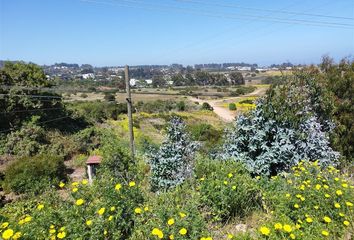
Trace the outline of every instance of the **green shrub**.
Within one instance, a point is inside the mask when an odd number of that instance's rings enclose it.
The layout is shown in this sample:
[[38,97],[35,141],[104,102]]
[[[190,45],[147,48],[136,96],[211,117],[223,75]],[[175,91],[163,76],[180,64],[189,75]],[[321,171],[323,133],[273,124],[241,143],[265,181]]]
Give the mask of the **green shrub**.
[[209,103],[205,102],[202,104],[201,110],[202,108],[202,110],[213,111],[213,107],[211,107],[211,105]]
[[36,193],[41,192],[48,188],[51,184],[56,184],[60,181],[66,179],[65,166],[62,158],[58,156],[44,155],[38,155],[31,157],[25,157],[19,158],[8,167],[5,172],[4,187],[7,191],[12,191],[16,193],[21,193],[32,192]]
[[[141,240],[139,239],[156,240],[163,236],[163,239],[174,239],[178,240],[191,239],[199,239],[210,236],[206,229],[206,223],[199,209],[199,195],[188,182],[168,192],[163,192],[150,198],[140,207],[141,213],[136,215],[134,231],[130,240]],[[179,231],[185,227],[186,232],[183,236]],[[154,235],[155,232],[159,234]]]
[[[317,162],[311,163],[302,161],[298,165],[293,167],[291,173],[283,177],[261,178],[258,183],[263,189],[263,198],[267,210],[272,212],[271,218],[263,222],[263,231],[259,232],[259,238],[264,239],[282,239],[286,238],[299,239],[346,239],[345,235],[349,236],[353,229],[353,207],[354,191],[350,181],[346,180],[348,176],[343,176],[338,170],[331,166],[322,170]],[[278,229],[274,228],[277,223]],[[266,228],[270,231],[264,231]]]
[[143,197],[138,183],[133,181],[126,183],[113,181],[104,179],[101,179],[94,182],[93,186],[89,186],[86,179],[80,182],[74,182],[70,185],[62,186],[62,190],[68,193],[65,198],[54,192],[45,196],[28,201],[14,209],[4,209],[0,212],[5,213],[9,224],[6,228],[22,234],[21,239],[29,240],[34,239],[96,239],[100,240],[109,239],[115,239],[119,240],[128,239],[134,225],[133,219],[135,214],[134,209],[140,205],[143,201]]
[[79,95],[81,96],[79,97],[83,98],[87,98],[89,96],[85,93],[83,93]]
[[251,99],[246,99],[239,102],[241,104],[254,104],[254,101]]
[[229,110],[233,111],[237,110],[236,104],[234,103],[230,103],[229,106]]
[[260,190],[245,169],[238,163],[202,159],[198,160],[195,172],[198,179],[202,203],[210,209],[211,213],[210,218],[215,221],[225,221],[235,217],[242,218],[251,214],[254,210],[261,209],[261,197]]
[[115,95],[111,93],[105,93],[104,100],[105,98],[105,100],[110,102],[115,101]]

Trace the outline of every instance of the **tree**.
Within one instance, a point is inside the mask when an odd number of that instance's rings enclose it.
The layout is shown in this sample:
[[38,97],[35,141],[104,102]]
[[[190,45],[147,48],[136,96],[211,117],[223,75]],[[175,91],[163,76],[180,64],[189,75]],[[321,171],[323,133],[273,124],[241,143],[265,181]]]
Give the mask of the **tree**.
[[245,83],[245,81],[241,72],[232,72],[229,74],[229,78],[232,85],[244,85]]
[[0,85],[2,86],[0,89],[0,109],[2,110],[0,114],[0,129],[18,128],[23,121],[27,121],[34,115],[40,116],[42,121],[53,119],[61,116],[66,115],[65,110],[62,104],[61,96],[49,91],[43,91],[42,88],[46,88],[49,90],[52,84],[47,78],[42,68],[37,65],[31,63],[27,64],[23,62],[5,62],[4,67],[0,71]]
[[158,75],[157,76],[153,76],[152,81],[152,86],[155,88],[159,87],[163,87],[166,86],[166,80],[162,77],[164,76]]
[[185,79],[181,73],[180,73],[173,75],[171,79],[172,80],[174,85],[177,86],[184,86],[185,84]]
[[174,187],[184,182],[188,178],[192,176],[194,165],[194,155],[198,145],[190,139],[190,137],[186,132],[186,126],[180,118],[173,117],[170,122],[169,126],[167,129],[167,134],[166,138],[158,150],[155,149],[148,154],[150,167],[151,167],[151,185],[153,190],[155,191],[167,189]]
[[213,108],[209,103],[205,102],[202,104],[202,109],[201,107],[202,110],[213,111]]

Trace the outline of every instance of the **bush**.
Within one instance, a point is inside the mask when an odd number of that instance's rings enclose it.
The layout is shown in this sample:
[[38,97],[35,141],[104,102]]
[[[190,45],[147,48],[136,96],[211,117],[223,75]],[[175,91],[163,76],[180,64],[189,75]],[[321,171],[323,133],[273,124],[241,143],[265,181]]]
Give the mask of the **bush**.
[[[202,214],[199,209],[199,195],[188,182],[170,191],[161,193],[150,198],[144,205],[140,206],[142,213],[136,215],[135,222],[135,228],[131,240],[150,239],[152,240],[159,239],[159,236],[153,235],[153,230],[165,239],[199,239],[210,236],[206,229],[207,226]],[[183,236],[179,231],[185,227],[186,232]]]
[[196,175],[199,181],[199,185],[202,203],[211,210],[210,218],[215,221],[227,221],[230,219],[235,217],[242,218],[251,214],[254,210],[261,209],[261,197],[260,190],[245,169],[239,163],[200,159],[197,164],[196,169]]
[[177,107],[176,105],[178,111],[185,111],[186,109],[186,105],[184,101],[181,101],[177,103]]
[[128,239],[131,234],[134,223],[133,219],[136,214],[134,211],[143,201],[143,197],[138,183],[132,181],[125,183],[101,179],[95,182],[92,187],[87,185],[87,179],[80,182],[74,182],[66,187],[62,185],[62,189],[69,193],[65,197],[65,198],[54,192],[48,193],[42,197],[37,197],[31,201],[28,201],[14,209],[9,208],[1,211],[7,213],[8,221],[9,225],[5,228],[13,230],[15,232],[21,232],[21,239],[29,240],[32,239],[58,239],[62,238],[67,239],[115,239],[119,240]]
[[48,143],[47,142],[45,134],[45,130],[36,124],[38,118],[33,118],[31,122],[25,123],[21,129],[10,133],[7,137],[5,146],[3,151],[7,154],[11,154],[21,156],[32,156],[36,154],[42,150],[44,144]]
[[32,192],[37,193],[42,192],[50,186],[50,185],[59,183],[59,181],[66,179],[65,167],[64,163],[63,158],[56,156],[46,155],[38,155],[31,157],[23,157],[18,159],[14,162],[6,169],[5,173],[4,186],[5,190],[10,191],[10,190],[16,193],[23,193]]
[[167,130],[167,137],[157,151],[150,152],[148,155],[151,168],[151,185],[153,190],[155,191],[172,188],[182,183],[188,178],[192,175],[193,169],[193,158],[197,145],[196,143],[191,141],[189,136],[186,132],[186,127],[183,121],[177,117],[173,117]]
[[225,139],[221,155],[222,159],[232,159],[243,162],[252,174],[259,175],[259,174],[274,175],[280,172],[289,170],[293,166],[297,164],[300,160],[305,159],[312,161],[319,160],[320,166],[336,165],[339,155],[330,148],[328,139],[326,133],[320,130],[322,129],[316,118],[312,118],[302,123],[298,129],[290,127],[286,122],[278,122],[272,119],[265,118],[261,102],[257,104],[257,108],[248,115],[241,115],[236,120],[233,128],[228,130]]
[[85,93],[83,93],[79,95],[81,96],[79,97],[83,98],[87,98],[89,96]]
[[201,110],[202,108],[202,110],[213,111],[213,107],[211,107],[211,105],[209,103],[205,102],[202,104]]
[[111,102],[115,101],[115,95],[111,93],[105,93],[104,100]]
[[229,106],[229,110],[233,111],[237,110],[236,104],[234,103],[230,103]]
[[[259,184],[264,190],[263,198],[267,209],[273,213],[270,219],[265,220],[262,225],[263,231],[266,227],[270,232],[265,235],[266,231],[259,232],[258,238],[263,239],[276,239],[293,238],[300,239],[349,239],[352,232],[352,225],[354,192],[349,183],[338,170],[331,166],[323,170],[320,167],[317,162],[311,163],[303,161],[294,167],[291,173],[283,177],[274,177],[271,179],[260,178]],[[285,229],[285,225],[290,225],[286,228]],[[277,223],[277,229],[274,228]]]

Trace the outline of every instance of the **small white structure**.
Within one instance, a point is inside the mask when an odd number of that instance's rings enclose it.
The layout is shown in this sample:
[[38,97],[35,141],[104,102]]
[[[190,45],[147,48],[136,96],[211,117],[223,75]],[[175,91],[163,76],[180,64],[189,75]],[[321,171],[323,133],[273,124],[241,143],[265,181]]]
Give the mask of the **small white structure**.
[[152,79],[146,79],[145,82],[149,85],[153,84],[152,83]]
[[95,177],[96,173],[98,167],[101,162],[102,158],[101,156],[93,155],[88,158],[86,162],[87,166],[87,170],[89,182],[91,185],[94,177]]
[[95,77],[93,73],[85,73],[87,74],[82,74],[82,78],[85,79],[93,79]]
[[135,86],[137,82],[137,80],[133,78],[131,79],[130,80],[130,86]]

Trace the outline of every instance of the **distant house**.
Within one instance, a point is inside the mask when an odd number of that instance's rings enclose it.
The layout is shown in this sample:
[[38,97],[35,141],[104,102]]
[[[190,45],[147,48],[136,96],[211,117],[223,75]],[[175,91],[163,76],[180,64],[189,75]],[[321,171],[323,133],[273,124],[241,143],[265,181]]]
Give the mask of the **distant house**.
[[152,83],[152,79],[147,79],[145,80],[146,84],[151,85]]
[[92,73],[85,73],[87,74],[82,74],[82,78],[85,79],[94,79],[95,77],[96,76]]
[[133,78],[131,79],[130,80],[130,86],[135,86],[137,82],[137,80]]

